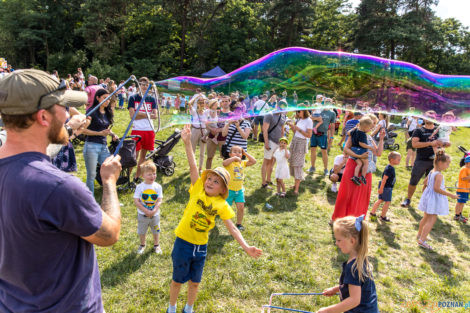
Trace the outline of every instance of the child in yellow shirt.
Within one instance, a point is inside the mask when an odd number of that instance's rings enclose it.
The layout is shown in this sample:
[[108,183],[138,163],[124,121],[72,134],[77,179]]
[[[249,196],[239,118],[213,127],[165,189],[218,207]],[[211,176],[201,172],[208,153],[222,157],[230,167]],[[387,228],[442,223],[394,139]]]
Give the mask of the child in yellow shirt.
[[[235,145],[230,148],[229,158],[223,161],[223,165],[230,175],[230,182],[228,186],[229,194],[226,201],[230,205],[235,202],[237,209],[237,221],[236,226],[241,232],[245,229],[242,224],[244,213],[244,206],[245,200],[243,183],[245,175],[244,174],[244,168],[256,164],[256,159],[241,148],[240,146]],[[242,156],[246,156],[247,160],[242,161]]]
[[225,200],[228,196],[228,185],[230,181],[230,175],[223,167],[203,171],[200,178],[191,144],[191,125],[186,125],[181,133],[181,138],[184,143],[190,171],[191,185],[189,189],[190,198],[179,224],[175,230],[176,238],[171,256],[173,263],[173,274],[170,289],[170,302],[166,313],[176,313],[177,298],[182,284],[188,282],[188,298],[183,313],[192,313],[193,306],[196,299],[199,284],[201,280],[207,252],[208,233],[215,225],[215,217],[219,215],[230,233],[250,257],[257,258],[262,254],[261,250],[253,246],[249,246],[231,220],[235,213]]
[[468,201],[469,197],[470,185],[470,155],[464,158],[465,166],[460,169],[458,183],[458,188],[462,188],[457,190],[457,194],[459,197],[456,204],[455,209],[455,213],[454,220],[465,223],[469,220],[462,215],[464,204]]

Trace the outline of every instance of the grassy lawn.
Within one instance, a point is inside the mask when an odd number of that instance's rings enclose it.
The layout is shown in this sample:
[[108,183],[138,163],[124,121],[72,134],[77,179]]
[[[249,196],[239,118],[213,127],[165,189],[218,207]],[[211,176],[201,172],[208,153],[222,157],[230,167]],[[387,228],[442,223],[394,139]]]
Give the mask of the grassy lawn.
[[[302,183],[298,199],[289,193],[285,199],[278,199],[273,192],[261,189],[260,171],[262,160],[262,145],[249,142],[249,151],[259,160],[256,165],[246,170],[246,209],[243,234],[247,242],[263,249],[264,255],[258,260],[251,260],[231,237],[220,219],[210,235],[208,253],[204,274],[195,308],[196,312],[259,312],[262,305],[267,304],[270,294],[276,292],[319,292],[338,283],[342,263],[348,258],[335,247],[332,231],[328,223],[334,208],[336,194],[331,192],[329,180],[321,175],[321,157],[317,158],[317,172]],[[452,219],[455,200],[449,200],[451,215],[439,218],[430,235],[435,252],[425,251],[417,246],[415,238],[422,213],[416,209],[422,192],[420,185],[409,209],[401,208],[399,204],[404,198],[410,174],[405,168],[404,157],[397,169],[397,180],[389,213],[392,223],[386,224],[376,220],[371,220],[370,259],[373,263],[380,312],[436,312],[432,308],[439,301],[470,301],[469,246],[470,226],[457,223]],[[171,251],[175,237],[173,232],[179,221],[189,197],[187,190],[190,184],[184,148],[181,141],[171,152],[175,159],[177,169],[171,178],[158,173],[157,181],[163,186],[164,200],[161,210],[161,243],[163,255],[151,253],[151,234],[147,235],[147,251],[142,255],[135,254],[138,246],[136,207],[132,203],[133,192],[119,193],[123,218],[120,241],[110,248],[96,248],[101,275],[104,305],[107,312],[165,312],[169,299],[169,286],[172,274]],[[338,297],[280,297],[272,304],[309,311],[338,302]],[[452,164],[445,174],[447,186],[452,186],[457,179],[461,154],[456,145],[469,146],[470,129],[462,128],[452,135],[453,146],[447,150],[453,155]],[[377,185],[387,161],[386,150],[378,162],[378,171],[374,174],[371,204],[377,200]],[[127,111],[117,111],[117,123],[113,129],[118,135],[123,134],[129,120]],[[79,165],[78,175],[84,182],[86,177],[81,145],[76,149]],[[178,303],[178,312],[185,305],[187,287],[183,286]],[[157,133],[157,139],[166,139],[173,131],[172,127]],[[400,153],[405,156],[404,133],[399,131]],[[329,166],[340,151],[335,144],[330,154]],[[213,167],[221,165],[221,158],[216,158]],[[101,188],[96,187],[96,194],[99,201]],[[451,309],[450,312],[464,312],[464,309]],[[463,212],[468,216],[468,205]]]

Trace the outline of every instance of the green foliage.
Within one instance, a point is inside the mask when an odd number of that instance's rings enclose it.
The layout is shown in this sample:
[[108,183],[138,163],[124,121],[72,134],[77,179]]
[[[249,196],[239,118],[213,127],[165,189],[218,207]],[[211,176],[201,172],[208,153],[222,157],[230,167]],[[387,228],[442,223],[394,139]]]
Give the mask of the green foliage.
[[48,70],[57,69],[63,75],[69,72],[78,64],[85,68],[93,65],[119,67],[116,72],[132,73],[158,79],[187,74],[197,76],[217,65],[229,72],[277,49],[292,46],[303,46],[323,50],[341,50],[375,55],[412,62],[432,71],[444,74],[468,74],[470,70],[470,32],[456,19],[441,19],[435,16],[432,7],[438,0],[362,0],[356,11],[352,11],[348,0],[180,0],[73,0],[2,0],[0,4],[0,54],[17,68],[35,66]]

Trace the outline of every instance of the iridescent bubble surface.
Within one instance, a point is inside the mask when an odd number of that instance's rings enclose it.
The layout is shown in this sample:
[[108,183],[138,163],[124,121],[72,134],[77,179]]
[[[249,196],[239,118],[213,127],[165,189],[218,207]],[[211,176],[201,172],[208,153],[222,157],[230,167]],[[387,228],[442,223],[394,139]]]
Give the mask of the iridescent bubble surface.
[[[414,64],[364,55],[340,52],[328,52],[298,47],[290,47],[273,52],[221,77],[206,79],[184,76],[167,79],[157,83],[160,87],[164,87],[168,92],[193,93],[199,88],[204,91],[213,90],[227,94],[236,90],[251,97],[259,95],[267,91],[275,91],[279,96],[282,92],[287,91],[288,110],[293,110],[306,100],[312,103],[312,98],[319,94],[334,98],[339,104],[367,105],[375,111],[390,112],[396,114],[410,114],[410,108],[415,115],[430,110],[436,111],[436,121],[443,122],[442,115],[451,110],[456,117],[453,125],[470,125],[470,76],[446,75],[432,73]],[[294,103],[292,96],[295,91],[299,100]]]

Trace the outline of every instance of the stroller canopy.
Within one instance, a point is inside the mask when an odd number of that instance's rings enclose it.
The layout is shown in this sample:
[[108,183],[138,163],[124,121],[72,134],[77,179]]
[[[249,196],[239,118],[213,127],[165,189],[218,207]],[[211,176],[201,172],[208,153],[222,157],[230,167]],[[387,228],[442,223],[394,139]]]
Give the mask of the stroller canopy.
[[216,66],[216,67],[207,72],[202,74],[202,77],[205,78],[212,78],[222,76],[226,74],[219,66]]

